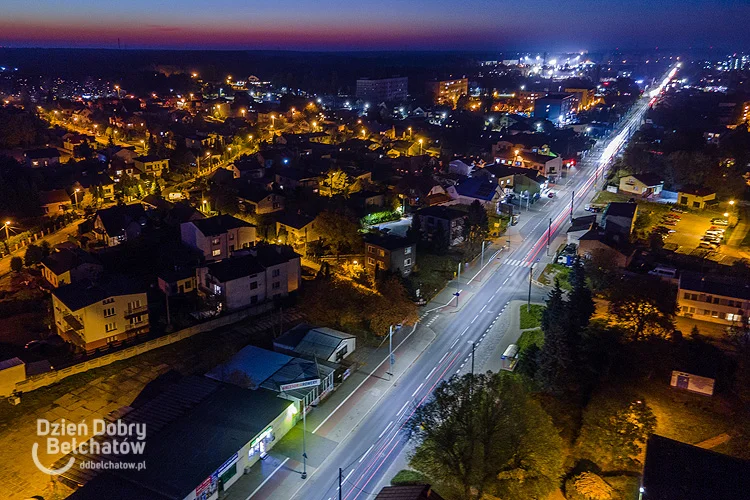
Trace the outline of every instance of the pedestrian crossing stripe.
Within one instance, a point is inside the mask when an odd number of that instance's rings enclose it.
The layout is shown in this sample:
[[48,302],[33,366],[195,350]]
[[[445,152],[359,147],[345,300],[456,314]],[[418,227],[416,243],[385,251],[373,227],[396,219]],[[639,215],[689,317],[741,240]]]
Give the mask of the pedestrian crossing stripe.
[[531,264],[530,262],[526,262],[518,259],[511,259],[513,260],[506,259],[503,263],[511,266],[528,268]]

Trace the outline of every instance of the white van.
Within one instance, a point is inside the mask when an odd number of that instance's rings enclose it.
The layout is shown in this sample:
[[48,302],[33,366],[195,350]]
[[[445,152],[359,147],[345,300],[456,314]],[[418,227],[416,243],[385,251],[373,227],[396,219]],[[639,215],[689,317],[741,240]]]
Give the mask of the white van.
[[665,278],[671,279],[675,279],[678,271],[674,268],[659,265],[654,268],[656,269],[651,270],[648,274]]

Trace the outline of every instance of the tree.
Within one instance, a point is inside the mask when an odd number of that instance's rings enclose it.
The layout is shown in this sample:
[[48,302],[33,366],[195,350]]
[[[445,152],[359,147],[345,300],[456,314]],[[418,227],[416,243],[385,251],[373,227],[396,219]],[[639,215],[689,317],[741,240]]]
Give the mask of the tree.
[[623,279],[611,291],[609,295],[610,304],[609,311],[615,322],[619,324],[626,329],[634,340],[639,340],[652,335],[665,336],[669,334],[674,330],[673,317],[676,312],[676,289],[670,284],[656,277],[636,276]]
[[362,245],[362,239],[359,233],[359,225],[356,219],[348,214],[342,212],[326,211],[322,211],[318,216],[316,220],[316,231],[319,237],[339,255],[347,250],[356,250]]
[[441,383],[427,402],[417,408],[405,426],[410,438],[416,442],[416,448],[409,460],[412,467],[438,483],[458,498],[536,498],[546,496],[556,487],[563,471],[562,441],[548,416],[536,400],[532,398],[522,380],[508,373],[496,374],[489,373],[477,375],[467,374]]
[[605,393],[595,396],[588,405],[583,416],[583,423],[578,441],[578,446],[581,456],[594,462],[603,469],[612,470],[640,470],[640,462],[648,436],[655,431],[656,417],[644,400],[635,395],[619,392]]
[[10,267],[13,272],[21,272],[23,269],[23,261],[21,257],[15,256],[11,258],[10,263]]
[[352,187],[351,179],[347,173],[340,169],[331,169],[326,175],[323,181],[322,186],[326,192],[321,192],[321,194],[326,194],[332,197],[332,196],[340,194],[347,197]]
[[368,307],[365,315],[371,332],[377,335],[385,335],[390,325],[414,323],[418,318],[417,307],[411,299],[399,275],[389,273],[377,283],[378,295],[372,306]]
[[615,498],[616,491],[603,479],[597,474],[590,472],[584,472],[566,481],[565,491],[567,500],[610,500]]
[[472,257],[477,253],[482,241],[486,240],[489,230],[489,220],[486,211],[479,201],[475,199],[469,206],[467,219],[463,227],[465,240],[467,245],[468,256]]
[[24,258],[24,262],[27,267],[40,263],[43,257],[43,253],[42,248],[34,244],[30,244],[27,248]]
[[586,278],[586,272],[582,261],[580,257],[576,256],[568,277],[568,280],[571,285],[571,290],[568,295],[568,313],[569,331],[571,335],[579,335],[581,330],[588,326],[590,319],[595,311],[595,305],[592,297],[592,293],[588,286]]
[[411,224],[407,232],[407,237],[410,241],[417,242],[421,239],[421,218],[415,214],[412,218]]
[[570,334],[569,323],[569,310],[562,291],[559,280],[555,279],[555,286],[548,296],[547,305],[542,314],[542,328],[545,340],[537,358],[536,380],[544,390],[553,394],[561,395],[577,387],[575,372],[575,348]]

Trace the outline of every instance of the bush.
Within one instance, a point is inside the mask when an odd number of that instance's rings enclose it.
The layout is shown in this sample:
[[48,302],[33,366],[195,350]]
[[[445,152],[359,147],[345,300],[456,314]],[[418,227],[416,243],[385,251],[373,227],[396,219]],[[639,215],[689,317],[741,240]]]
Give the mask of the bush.
[[541,326],[541,320],[542,312],[545,308],[545,305],[533,304],[528,308],[527,304],[522,304],[520,307],[520,328],[523,329],[537,328]]
[[412,485],[429,484],[430,482],[424,475],[416,471],[411,470],[407,469],[403,469],[396,474],[391,480],[391,485],[396,486]]
[[565,495],[568,500],[610,500],[614,498],[615,490],[603,479],[597,474],[590,472],[584,472],[565,482]]
[[401,216],[400,212],[396,211],[383,211],[371,213],[365,216],[361,219],[362,224],[366,226],[378,224],[386,222],[395,221],[400,220]]
[[541,348],[544,342],[544,334],[540,328],[524,331],[517,342],[517,345],[520,351],[524,351],[531,346],[534,345],[539,348]]
[[18,272],[22,271],[23,267],[23,261],[21,257],[15,256],[11,258],[10,265],[10,269],[15,272]]

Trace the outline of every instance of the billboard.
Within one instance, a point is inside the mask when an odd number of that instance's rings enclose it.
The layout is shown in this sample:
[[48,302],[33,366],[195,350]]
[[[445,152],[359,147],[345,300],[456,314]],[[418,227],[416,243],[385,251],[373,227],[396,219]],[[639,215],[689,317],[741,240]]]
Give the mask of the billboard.
[[287,392],[293,390],[310,387],[319,386],[322,380],[319,379],[313,379],[311,380],[281,385],[279,387],[280,392]]

